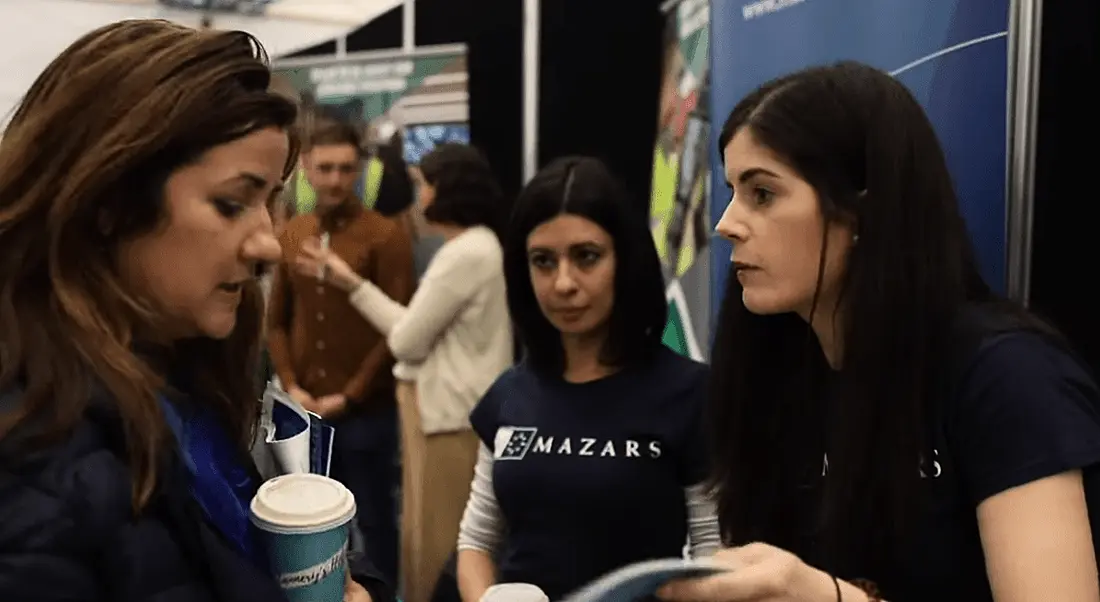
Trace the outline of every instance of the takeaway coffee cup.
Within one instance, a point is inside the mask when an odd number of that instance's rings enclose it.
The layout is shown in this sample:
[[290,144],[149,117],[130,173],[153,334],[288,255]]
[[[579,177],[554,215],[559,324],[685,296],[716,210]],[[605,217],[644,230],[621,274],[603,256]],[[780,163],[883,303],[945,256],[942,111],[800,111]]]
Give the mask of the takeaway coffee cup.
[[345,588],[348,526],[355,513],[356,507],[353,494],[339,482],[321,475],[294,473],[273,478],[262,484],[251,503],[251,519],[265,539],[269,559],[274,573],[290,602],[342,602]]
[[479,602],[549,602],[548,596],[538,587],[534,585],[525,583],[504,583],[495,585],[489,588],[481,598]]

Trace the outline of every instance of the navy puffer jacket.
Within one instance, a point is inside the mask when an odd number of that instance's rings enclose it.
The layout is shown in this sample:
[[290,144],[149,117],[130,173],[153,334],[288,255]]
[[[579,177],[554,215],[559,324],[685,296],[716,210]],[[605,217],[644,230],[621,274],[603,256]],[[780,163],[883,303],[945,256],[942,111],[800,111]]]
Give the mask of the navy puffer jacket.
[[[179,457],[168,458],[161,470],[159,484],[147,508],[136,519],[131,508],[131,476],[125,460],[125,440],[120,419],[109,401],[101,399],[91,402],[84,419],[71,437],[59,444],[30,455],[13,451],[13,439],[23,433],[17,432],[0,441],[0,602],[277,602],[285,599],[273,578],[244,558],[210,525],[188,489],[189,478]],[[353,550],[349,559],[354,579],[367,589],[375,602],[393,602],[393,593],[366,558]],[[10,395],[0,401],[0,413],[19,401]]]

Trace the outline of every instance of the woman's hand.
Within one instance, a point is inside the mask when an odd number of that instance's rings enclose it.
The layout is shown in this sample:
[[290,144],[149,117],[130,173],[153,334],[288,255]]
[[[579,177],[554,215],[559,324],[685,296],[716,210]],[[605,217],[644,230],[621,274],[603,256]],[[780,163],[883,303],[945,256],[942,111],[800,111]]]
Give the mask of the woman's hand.
[[326,420],[332,420],[343,414],[347,408],[347,398],[342,394],[333,394],[316,399],[316,409],[314,412]]
[[321,279],[349,293],[357,287],[362,282],[362,278],[341,258],[327,249],[322,248],[319,239],[311,238],[303,242],[295,260],[295,269],[303,275]]
[[316,407],[316,401],[310,394],[300,387],[295,385],[287,389],[287,394],[296,402],[305,409],[311,411],[315,411]]
[[724,549],[709,559],[730,570],[712,576],[669,583],[658,591],[660,599],[672,602],[734,602],[747,601],[792,602],[832,602],[836,600],[836,586],[829,575],[804,563],[794,554],[766,544],[755,543],[743,547]]
[[365,588],[356,582],[351,577],[349,572],[346,578],[344,602],[373,602],[372,598]]

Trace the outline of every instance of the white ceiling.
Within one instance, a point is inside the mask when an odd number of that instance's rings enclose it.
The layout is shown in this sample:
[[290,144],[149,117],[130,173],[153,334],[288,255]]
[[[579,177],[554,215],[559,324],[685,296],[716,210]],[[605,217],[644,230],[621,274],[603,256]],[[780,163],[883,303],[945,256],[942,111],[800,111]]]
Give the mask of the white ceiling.
[[[194,26],[198,24],[199,16],[193,12],[165,9],[151,0],[0,0],[0,122],[4,122],[37,76],[57,54],[85,33],[108,23],[131,18],[163,18]],[[264,16],[216,15],[213,25],[219,29],[237,29],[251,32],[263,43],[271,56],[275,57],[344,35],[385,12],[402,4],[402,0],[274,0]]]

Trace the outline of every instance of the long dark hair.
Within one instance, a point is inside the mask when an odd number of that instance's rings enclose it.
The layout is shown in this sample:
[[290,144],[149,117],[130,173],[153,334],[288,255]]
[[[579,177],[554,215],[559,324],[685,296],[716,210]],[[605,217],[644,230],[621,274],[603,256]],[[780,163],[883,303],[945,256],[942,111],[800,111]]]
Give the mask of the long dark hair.
[[563,214],[576,215],[588,219],[607,231],[613,242],[616,260],[614,286],[615,302],[601,359],[607,365],[621,367],[646,358],[660,345],[668,312],[660,263],[652,237],[641,216],[633,211],[621,183],[601,161],[587,157],[565,157],[552,162],[535,175],[520,193],[512,217],[505,246],[504,261],[509,307],[522,343],[526,362],[541,374],[561,377],[565,364],[561,335],[540,310],[532,285],[528,261],[527,238],[536,227]]
[[[1000,303],[980,276],[943,153],[928,118],[908,89],[885,73],[858,63],[844,63],[802,71],[767,83],[741,101],[722,128],[720,149],[743,129],[751,130],[755,140],[778,155],[816,190],[825,223],[855,223],[859,242],[851,249],[839,288],[843,348],[842,371],[831,373],[808,323],[794,314],[757,316],[742,305],[742,290],[731,271],[713,346],[712,399],[709,427],[716,454],[715,478],[723,536],[730,544],[759,539],[807,553],[800,543],[804,530],[818,528],[823,556],[864,566],[890,558],[906,535],[921,495],[920,462],[930,457],[928,423],[931,400],[936,399],[954,317],[964,303]],[[821,514],[808,525],[798,519],[806,485],[820,480],[825,450],[829,455]]]
[[[0,440],[22,424],[34,422],[36,431],[25,437],[29,444],[45,444],[65,438],[80,421],[95,390],[104,389],[115,402],[126,436],[133,479],[133,503],[140,508],[149,498],[157,480],[158,461],[171,439],[156,398],[167,376],[135,349],[134,331],[155,331],[161,319],[156,310],[129,291],[118,275],[113,257],[121,244],[155,230],[166,220],[163,188],[169,175],[210,149],[268,127],[292,128],[296,111],[291,101],[269,90],[270,72],[263,49],[251,35],[242,32],[198,31],[160,20],[132,20],[111,24],[89,33],[61,53],[35,81],[17,109],[0,145],[0,246],[6,250],[0,261],[0,390],[22,390],[22,402],[16,410],[0,417]],[[186,372],[193,396],[211,404],[244,451],[251,440],[258,409],[254,378],[259,356],[262,302],[258,286],[251,282],[245,289],[233,333],[224,340],[201,338],[178,342],[171,352],[173,367]],[[293,142],[283,176],[292,170],[297,155]]]

